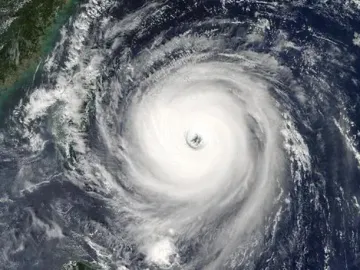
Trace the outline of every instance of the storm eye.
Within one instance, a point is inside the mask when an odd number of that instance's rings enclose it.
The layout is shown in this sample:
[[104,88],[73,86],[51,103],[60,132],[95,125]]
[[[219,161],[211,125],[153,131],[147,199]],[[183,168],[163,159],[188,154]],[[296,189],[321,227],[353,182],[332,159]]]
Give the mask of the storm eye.
[[199,134],[195,132],[188,132],[186,138],[186,142],[190,148],[195,149],[195,150],[200,149],[204,146],[204,141],[203,137]]

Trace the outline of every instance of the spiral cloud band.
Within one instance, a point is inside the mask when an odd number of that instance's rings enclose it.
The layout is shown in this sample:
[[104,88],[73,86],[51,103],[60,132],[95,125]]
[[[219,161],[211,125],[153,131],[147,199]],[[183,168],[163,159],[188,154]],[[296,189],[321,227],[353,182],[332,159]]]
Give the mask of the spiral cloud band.
[[135,179],[140,185],[169,197],[188,201],[207,200],[215,202],[218,192],[221,198],[224,191],[229,196],[229,189],[237,192],[240,199],[257,178],[263,179],[256,184],[261,187],[264,176],[268,175],[271,165],[274,160],[274,150],[278,133],[278,125],[276,113],[272,107],[271,101],[266,95],[266,89],[260,83],[256,84],[244,75],[242,70],[235,65],[213,62],[192,65],[175,72],[166,81],[153,86],[146,94],[139,103],[132,104],[132,111],[128,146],[131,158],[134,162]]
[[[266,85],[258,79],[245,71],[238,62],[209,61],[203,57],[200,63],[192,62],[186,64],[178,70],[176,68],[164,79],[157,75],[155,83],[149,82],[141,98],[134,99],[130,107],[130,121],[126,136],[126,149],[129,165],[129,173],[135,184],[142,192],[142,196],[158,197],[157,211],[163,214],[168,211],[163,221],[146,233],[153,233],[154,229],[164,231],[172,230],[183,235],[192,235],[209,224],[198,219],[206,214],[206,220],[213,220],[216,216],[239,203],[242,207],[232,225],[232,237],[240,237],[250,225],[255,225],[261,216],[261,212],[267,202],[276,178],[281,177],[279,168],[283,168],[282,152],[279,148],[279,116],[272,100],[268,95]],[[179,205],[176,209],[168,209],[168,200],[172,206]]]
[[[47,148],[54,147],[57,153],[52,158],[56,173],[52,179],[61,176],[61,188],[67,184],[71,187],[50,202],[50,211],[69,232],[65,238],[70,244],[81,246],[77,254],[80,259],[87,254],[106,269],[270,269],[329,269],[330,258],[350,258],[351,252],[344,255],[342,247],[334,239],[345,242],[355,250],[360,235],[346,230],[349,214],[358,211],[356,197],[350,187],[360,162],[351,114],[356,106],[350,99],[354,93],[349,90],[360,85],[353,66],[356,58],[343,43],[349,40],[324,34],[320,25],[309,26],[321,7],[329,17],[328,4],[303,7],[303,1],[289,3],[254,1],[119,1],[93,0],[81,7],[81,13],[72,19],[71,27],[64,27],[56,47],[45,63],[43,80],[18,107],[14,117],[29,152],[45,155]],[[34,184],[33,190],[43,190],[33,168],[24,188]],[[352,241],[338,239],[351,232]],[[341,223],[333,214],[341,208]],[[316,267],[310,264],[314,259],[321,260]],[[338,231],[332,232],[331,227],[339,226]]]

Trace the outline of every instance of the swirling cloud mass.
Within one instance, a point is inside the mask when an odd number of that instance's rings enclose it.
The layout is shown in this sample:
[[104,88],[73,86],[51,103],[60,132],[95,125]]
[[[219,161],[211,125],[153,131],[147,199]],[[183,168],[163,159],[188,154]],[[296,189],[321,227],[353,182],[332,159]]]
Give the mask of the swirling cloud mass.
[[[354,41],[354,22],[359,22],[357,6],[352,2],[328,4],[322,1],[305,5],[302,0],[292,3],[244,1],[101,1],[92,0],[63,28],[61,39],[45,64],[41,81],[17,107],[13,119],[27,142],[22,147],[35,155],[45,155],[52,144],[57,154],[50,157],[54,162],[49,165],[61,179],[47,181],[71,185],[72,189],[53,196],[48,203],[62,234],[61,243],[68,241],[79,248],[75,253],[82,257],[87,254],[106,269],[122,269],[203,269],[331,269],[341,262],[353,260],[359,238],[353,218],[358,208],[356,193],[359,158],[355,118],[357,111],[358,70],[356,65],[359,49]],[[26,185],[19,179],[17,186],[39,192],[46,187],[35,172],[34,179],[28,179]],[[332,25],[334,32],[326,32],[318,21]],[[344,249],[337,244],[346,242],[348,246]],[[340,31],[345,25],[348,29],[345,35]]]

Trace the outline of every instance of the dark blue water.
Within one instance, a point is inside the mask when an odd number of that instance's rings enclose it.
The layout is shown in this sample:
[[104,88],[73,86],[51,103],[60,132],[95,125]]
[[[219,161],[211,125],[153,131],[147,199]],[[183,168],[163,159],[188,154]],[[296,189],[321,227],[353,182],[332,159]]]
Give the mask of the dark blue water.
[[[262,217],[263,223],[254,234],[260,234],[261,242],[255,256],[247,256],[232,263],[225,262],[219,269],[304,269],[354,270],[360,269],[360,209],[357,203],[360,199],[360,165],[357,159],[360,124],[360,47],[353,44],[354,34],[360,32],[360,7],[350,1],[324,4],[320,1],[303,1],[286,3],[245,1],[166,1],[160,6],[166,6],[165,12],[149,14],[136,26],[116,33],[112,36],[106,34],[105,17],[115,24],[145,7],[150,1],[114,1],[89,21],[90,27],[86,32],[81,49],[86,56],[99,51],[103,57],[96,80],[80,86],[88,90],[78,113],[83,116],[81,131],[87,151],[79,151],[79,138],[68,130],[80,129],[76,122],[66,115],[64,104],[80,97],[60,98],[45,110],[28,120],[29,110],[34,93],[41,87],[56,94],[63,86],[57,79],[62,69],[70,83],[91,60],[83,57],[78,64],[69,69],[66,61],[70,59],[71,41],[77,34],[72,23],[86,11],[86,6],[66,25],[67,33],[62,44],[53,50],[56,60],[39,75],[39,81],[20,93],[2,123],[0,141],[0,269],[60,269],[63,264],[71,260],[89,260],[109,269],[125,266],[129,269],[163,269],[147,262],[146,257],[129,235],[125,235],[123,228],[137,222],[131,219],[124,209],[108,202],[118,195],[107,189],[104,178],[97,183],[94,168],[85,167],[82,161],[94,156],[116,177],[118,185],[128,197],[140,195],[129,183],[120,179],[122,162],[107,153],[98,123],[99,113],[96,103],[101,95],[100,108],[110,108],[113,104],[115,79],[120,82],[123,91],[107,124],[114,133],[122,134],[125,125],[129,101],[145,79],[164,67],[170,61],[183,58],[184,50],[180,47],[172,50],[162,59],[151,64],[146,72],[136,73],[128,80],[127,64],[133,62],[158,40],[159,46],[190,31],[192,35],[206,35],[207,31],[216,29],[215,36],[225,41],[224,48],[214,48],[214,53],[230,53],[247,50],[272,56],[285,68],[277,74],[268,73],[269,91],[279,107],[290,114],[296,128],[309,149],[311,168],[307,173],[302,168],[301,162],[291,161],[289,153],[283,180],[277,191],[281,199],[268,203],[275,207]],[[190,244],[179,239],[180,265],[170,269],[184,269],[196,259],[195,269],[205,269],[217,256],[198,259],[203,253],[203,243],[208,235],[204,232]],[[263,31],[263,39],[250,42],[245,38],[258,23],[258,19],[266,19],[270,26]],[[282,33],[286,33],[283,41],[292,42],[293,46],[277,48]],[[307,101],[301,102],[293,90],[297,87],[302,89]],[[340,132],[334,120],[348,132]],[[231,24],[230,20],[238,20],[242,24]],[[39,96],[40,104],[46,104],[48,99],[42,100]],[[79,85],[70,85],[75,92]],[[118,46],[113,46],[116,39],[120,40]],[[230,208],[227,214],[231,216],[234,210]]]

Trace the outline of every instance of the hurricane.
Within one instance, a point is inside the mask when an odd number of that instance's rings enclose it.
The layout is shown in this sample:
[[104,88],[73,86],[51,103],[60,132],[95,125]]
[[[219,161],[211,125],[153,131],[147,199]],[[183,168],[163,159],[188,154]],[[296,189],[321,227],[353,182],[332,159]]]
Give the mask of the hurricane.
[[117,0],[90,0],[82,2],[77,11],[61,29],[60,37],[41,69],[37,70],[32,83],[8,115],[0,132],[0,264],[6,269],[58,269],[69,260],[85,260],[96,263],[102,269],[327,269],[359,269],[360,230],[359,181],[360,155],[359,151],[360,45],[360,3],[355,0],[338,1],[172,0],[137,1]]

